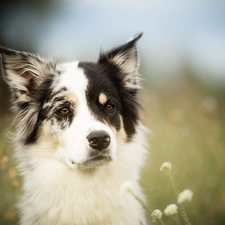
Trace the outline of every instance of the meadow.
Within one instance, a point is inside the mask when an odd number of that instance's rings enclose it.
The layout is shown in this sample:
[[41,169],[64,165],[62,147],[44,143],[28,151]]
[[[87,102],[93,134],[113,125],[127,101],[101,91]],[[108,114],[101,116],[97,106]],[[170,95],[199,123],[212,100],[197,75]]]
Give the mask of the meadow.
[[[177,201],[168,178],[160,170],[161,163],[168,161],[172,163],[172,175],[179,190],[190,189],[194,194],[191,202],[185,205],[189,220],[192,225],[220,225],[225,224],[225,112],[225,102],[224,93],[219,93],[205,88],[196,84],[191,83],[175,91],[165,92],[159,91],[147,84],[142,92],[141,97],[144,101],[143,105],[142,122],[153,132],[149,132],[147,140],[150,145],[148,157],[145,166],[142,171],[142,178],[140,182],[147,197],[148,209],[147,215],[151,222],[151,215],[152,210],[159,209],[163,212],[166,206]],[[18,219],[18,214],[16,213],[15,202],[20,193],[21,180],[15,167],[12,144],[6,132],[7,129],[13,130],[10,126],[12,122],[12,117],[5,114],[0,118],[0,225],[14,225]],[[163,215],[164,224],[175,224],[171,217]]]

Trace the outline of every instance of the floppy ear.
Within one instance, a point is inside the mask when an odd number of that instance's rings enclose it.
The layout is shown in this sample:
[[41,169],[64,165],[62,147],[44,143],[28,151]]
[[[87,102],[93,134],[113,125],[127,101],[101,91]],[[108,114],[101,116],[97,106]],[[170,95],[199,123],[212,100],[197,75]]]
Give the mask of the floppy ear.
[[140,89],[139,84],[138,65],[138,61],[136,44],[137,42],[141,37],[143,33],[139,33],[132,39],[125,44],[116,48],[115,48],[110,51],[105,53],[101,53],[99,58],[98,63],[102,64],[104,63],[108,63],[112,65],[117,66],[121,72],[123,81],[124,81],[125,86],[129,89]]
[[20,52],[4,47],[0,47],[0,57],[1,73],[4,79],[9,86],[12,92],[14,100],[19,104],[28,103],[32,100],[32,92],[42,81],[46,74],[50,72],[51,68],[50,64],[46,62],[41,58],[31,54],[24,52]]

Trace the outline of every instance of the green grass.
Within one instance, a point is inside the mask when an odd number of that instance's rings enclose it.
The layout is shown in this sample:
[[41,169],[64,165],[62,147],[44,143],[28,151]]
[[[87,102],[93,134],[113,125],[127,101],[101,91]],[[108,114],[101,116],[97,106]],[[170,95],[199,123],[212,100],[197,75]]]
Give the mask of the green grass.
[[[174,95],[160,95],[153,92],[149,94],[149,98],[146,103],[149,107],[144,116],[150,120],[146,122],[153,131],[155,136],[151,142],[152,146],[148,160],[144,169],[142,183],[145,189],[148,201],[151,209],[159,209],[163,211],[169,203],[176,203],[176,199],[171,188],[170,183],[166,177],[159,169],[162,163],[166,161],[171,161],[173,168],[172,172],[179,190],[182,191],[187,188],[194,192],[193,201],[187,205],[187,211],[191,224],[225,224],[225,140],[225,107],[223,98],[214,96],[217,103],[217,107],[214,111],[210,111],[205,108],[203,103],[208,93],[196,91],[191,89],[188,91],[184,91]],[[166,224],[173,224],[170,218],[164,217]]]
[[[189,219],[192,224],[218,225],[225,224],[225,117],[225,108],[223,96],[215,94],[213,97],[217,103],[217,108],[213,111],[208,110],[203,103],[209,92],[196,89],[191,88],[175,93],[160,93],[152,90],[143,94],[144,104],[143,123],[153,131],[154,135],[148,134],[148,141],[151,145],[145,167],[143,169],[141,183],[146,194],[150,210],[148,215],[155,209],[160,209],[162,212],[170,203],[176,203],[176,199],[174,195],[169,181],[163,172],[159,170],[162,163],[169,160],[172,164],[172,173],[179,190],[190,189],[194,194],[192,202],[186,205],[186,209]],[[0,224],[6,225],[15,224],[18,219],[15,209],[16,198],[20,190],[20,180],[14,169],[15,167],[15,162],[13,158],[12,147],[5,131],[10,125],[12,121],[8,116],[0,120],[0,220]],[[163,216],[164,224],[175,224],[169,217]]]

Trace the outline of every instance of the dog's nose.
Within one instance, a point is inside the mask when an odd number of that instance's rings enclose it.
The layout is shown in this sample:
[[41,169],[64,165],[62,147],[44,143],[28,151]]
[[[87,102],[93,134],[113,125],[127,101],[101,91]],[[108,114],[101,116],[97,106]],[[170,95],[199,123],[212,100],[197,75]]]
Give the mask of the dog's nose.
[[92,148],[100,151],[108,147],[110,143],[110,137],[108,133],[104,131],[93,131],[95,132],[91,132],[87,137],[87,138],[89,142],[90,147],[92,147]]

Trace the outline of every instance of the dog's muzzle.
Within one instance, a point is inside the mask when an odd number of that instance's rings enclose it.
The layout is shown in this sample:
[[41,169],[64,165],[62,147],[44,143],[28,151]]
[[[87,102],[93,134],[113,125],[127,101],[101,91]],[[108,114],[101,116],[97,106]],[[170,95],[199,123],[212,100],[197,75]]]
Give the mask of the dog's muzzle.
[[112,161],[112,156],[111,158],[109,147],[111,141],[110,136],[106,131],[101,130],[99,131],[94,131],[90,133],[87,137],[88,142],[90,147],[90,150],[88,159],[81,164],[78,165],[78,168],[92,168],[98,166],[106,165],[109,164],[110,161]]
[[111,140],[110,136],[106,131],[102,130],[97,130],[99,131],[94,131],[92,132],[86,137],[90,148],[89,147],[89,152],[86,160],[81,163],[75,163],[75,161],[71,160],[70,161],[70,166],[73,167],[76,165],[77,168],[86,169],[100,166],[107,165],[112,161],[112,156],[110,150],[110,146]]

